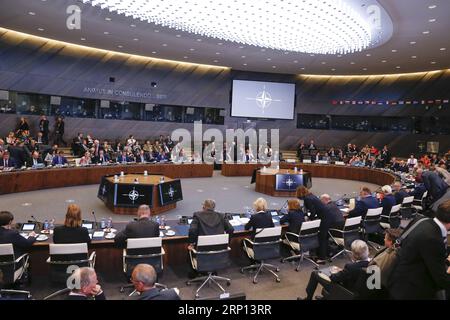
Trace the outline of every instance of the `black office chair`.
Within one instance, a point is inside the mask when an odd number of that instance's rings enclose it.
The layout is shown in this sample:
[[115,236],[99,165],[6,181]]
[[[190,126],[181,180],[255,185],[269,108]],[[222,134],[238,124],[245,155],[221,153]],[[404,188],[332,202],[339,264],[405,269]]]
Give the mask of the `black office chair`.
[[58,297],[63,296],[67,296],[67,294],[72,290],[68,288],[63,288],[65,289],[62,289],[52,293],[49,295],[43,298],[43,300],[52,300]]
[[306,253],[319,248],[319,229],[321,221],[320,219],[302,223],[300,231],[298,235],[290,232],[286,232],[283,241],[283,243],[287,244],[294,253],[292,256],[282,259],[282,262],[289,261],[295,259],[299,259],[298,263],[296,267],[296,271],[299,271],[300,265],[303,261],[305,259],[313,263],[316,268],[320,266],[316,262],[307,256],[305,256]]
[[13,246],[10,242],[9,244],[0,244],[0,270],[3,276],[3,281],[4,285],[9,286],[13,286],[19,282],[27,273],[29,264],[28,262],[29,258],[29,254],[24,254],[17,258],[15,256]]
[[30,291],[19,290],[1,289],[0,292],[0,301],[7,300],[31,300],[33,299],[31,294]]
[[[127,239],[127,248],[123,250],[123,271],[127,280],[130,281],[134,267],[139,264],[148,264],[153,266],[157,274],[160,274],[163,270],[163,257],[165,252],[162,246],[162,237],[154,237],[152,238],[131,238]],[[133,284],[128,284],[120,288],[120,292],[123,293],[125,288],[130,288],[134,287]],[[167,289],[166,286],[156,282],[155,286],[160,288]],[[135,290],[128,295],[131,296],[136,292]]]
[[416,216],[417,212],[413,205],[414,200],[414,196],[408,196],[410,197],[405,197],[403,200],[400,211],[401,213],[402,219],[407,220],[411,220]]
[[400,227],[401,219],[400,212],[401,204],[397,204],[399,205],[392,206],[391,210],[388,216],[382,215],[381,216],[380,226],[384,229],[391,228],[398,228]]
[[334,282],[331,282],[328,291],[324,292],[324,300],[354,300],[356,295],[338,283]]
[[428,191],[425,191],[422,196],[421,199],[414,199],[412,205],[414,209],[421,213],[426,209],[424,203],[425,205],[425,200],[428,195]]
[[335,254],[330,260],[333,260],[342,254],[348,254],[351,258],[351,245],[354,240],[360,239],[360,232],[362,216],[355,217],[346,219],[345,224],[342,230],[338,229],[330,229],[329,232],[330,237],[342,250]]
[[229,247],[229,234],[217,234],[219,235],[200,236],[198,237],[196,249],[189,250],[189,252],[192,268],[198,272],[207,273],[207,276],[198,277],[188,281],[185,284],[190,285],[194,282],[203,282],[197,290],[195,296],[197,298],[201,289],[208,284],[213,283],[224,293],[226,293],[225,289],[216,281],[225,281],[228,286],[230,285],[232,279],[213,275],[214,272],[229,267],[230,263],[229,253],[231,249]]
[[50,265],[50,278],[52,282],[61,283],[65,284],[69,275],[68,273],[69,267],[73,266],[94,268],[96,255],[95,250],[89,255],[87,243],[75,243],[71,244],[49,244],[49,257],[46,262]]
[[268,271],[274,275],[277,283],[281,281],[278,275],[271,269],[275,269],[279,273],[279,268],[273,265],[265,263],[264,260],[271,259],[280,258],[281,226],[262,229],[257,229],[254,240],[244,239],[244,249],[249,258],[257,263],[251,265],[240,269],[243,274],[245,270],[258,269],[253,278],[253,283],[256,284],[258,275],[263,269]]
[[368,245],[369,245],[373,248],[378,251],[380,250],[380,245],[371,241],[368,240],[369,235],[377,235],[381,233],[382,229],[380,224],[381,220],[381,214],[384,208],[381,207],[377,208],[367,209],[367,213],[363,222],[363,230],[364,236]]

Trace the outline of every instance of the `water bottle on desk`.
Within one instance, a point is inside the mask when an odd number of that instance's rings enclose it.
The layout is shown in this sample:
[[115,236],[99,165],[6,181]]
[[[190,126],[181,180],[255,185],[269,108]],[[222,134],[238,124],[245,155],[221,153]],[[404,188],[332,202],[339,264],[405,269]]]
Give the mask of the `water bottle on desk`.
[[156,218],[156,223],[157,221],[158,225],[160,225],[160,221],[161,223],[160,218],[158,215]]
[[45,220],[43,224],[43,228],[46,232],[49,228],[49,224],[48,220]]
[[108,231],[110,231],[112,227],[112,219],[110,216],[109,219],[107,221],[107,227]]
[[55,219],[54,218],[50,220],[49,225],[49,229],[52,230],[54,229],[55,225],[54,226]]
[[162,217],[161,220],[161,226],[164,227],[166,226],[166,222],[164,217]]
[[101,220],[100,227],[101,229],[105,229],[106,227],[106,222],[105,218],[102,218]]

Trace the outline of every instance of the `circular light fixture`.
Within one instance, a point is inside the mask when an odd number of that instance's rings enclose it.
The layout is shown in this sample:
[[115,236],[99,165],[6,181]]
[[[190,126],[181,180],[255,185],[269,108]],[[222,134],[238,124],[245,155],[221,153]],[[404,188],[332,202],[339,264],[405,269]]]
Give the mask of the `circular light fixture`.
[[[343,54],[356,52],[381,43],[388,40],[392,34],[392,22],[383,8],[378,5],[381,15],[377,24],[369,12],[357,4],[333,0],[322,0],[284,1],[281,6],[279,0],[252,1],[194,0],[185,1],[173,0],[81,0],[86,3],[120,14],[165,27],[203,36],[271,49],[297,52],[323,54]],[[379,25],[379,21],[383,21],[383,31]]]

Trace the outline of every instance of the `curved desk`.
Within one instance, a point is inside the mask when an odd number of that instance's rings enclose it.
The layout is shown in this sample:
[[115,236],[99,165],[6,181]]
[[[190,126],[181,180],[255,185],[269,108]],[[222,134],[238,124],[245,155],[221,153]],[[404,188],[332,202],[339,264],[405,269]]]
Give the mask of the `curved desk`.
[[103,176],[117,174],[122,171],[125,173],[141,173],[147,170],[149,174],[157,173],[172,178],[212,177],[213,171],[213,165],[205,164],[140,164],[118,165],[78,167],[42,169],[35,169],[20,171],[0,172],[0,195],[4,194],[31,191],[52,188],[58,188],[72,186],[95,184],[99,184]]
[[[380,185],[391,185],[396,179],[394,175],[385,171],[360,167],[356,167],[336,165],[293,163],[280,162],[280,169],[293,169],[296,167],[305,171],[310,172],[313,179],[316,177],[362,181]],[[254,170],[262,167],[265,165],[256,163],[244,164],[224,164],[222,166],[222,175],[227,176],[252,176]]]

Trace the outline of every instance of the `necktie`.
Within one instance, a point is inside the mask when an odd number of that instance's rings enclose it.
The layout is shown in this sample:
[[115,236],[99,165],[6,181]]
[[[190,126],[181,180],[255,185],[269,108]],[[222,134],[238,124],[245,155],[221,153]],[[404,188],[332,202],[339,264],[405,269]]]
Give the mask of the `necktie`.
[[6,165],[4,166],[8,167],[8,160],[6,160]]
[[35,159],[33,159],[34,165],[36,165],[37,164],[37,160]]

